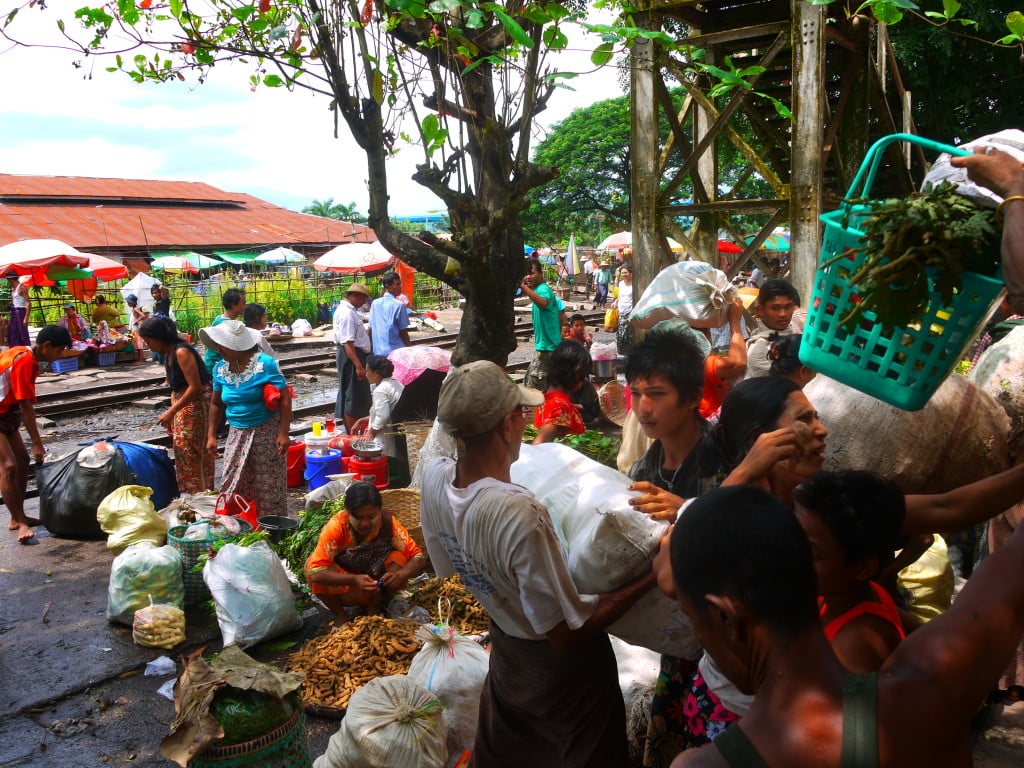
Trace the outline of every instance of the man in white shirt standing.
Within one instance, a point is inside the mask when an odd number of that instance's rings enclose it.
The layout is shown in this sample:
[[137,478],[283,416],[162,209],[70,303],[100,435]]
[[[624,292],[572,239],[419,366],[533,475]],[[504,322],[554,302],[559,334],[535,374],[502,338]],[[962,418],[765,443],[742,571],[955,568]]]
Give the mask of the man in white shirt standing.
[[347,431],[351,432],[353,426],[358,419],[368,415],[371,401],[369,383],[366,377],[365,360],[371,349],[370,338],[357,311],[370,299],[368,288],[362,283],[354,282],[347,290],[344,301],[340,302],[333,315],[333,336],[336,346],[336,362],[338,371],[339,385],[335,409],[335,418],[342,420]]
[[570,577],[566,556],[547,510],[527,489],[511,483],[510,467],[518,457],[527,417],[545,399],[539,391],[518,386],[493,362],[477,361],[455,369],[441,388],[437,418],[458,440],[458,459],[436,458],[425,471],[421,494],[421,524],[430,558],[439,576],[458,573],[469,590],[490,614],[492,647],[488,676],[482,691],[473,757],[475,766],[522,765],[537,768],[590,765],[617,768],[628,766],[625,714],[614,655],[604,628],[627,611],[655,583],[651,573],[606,595],[580,595]]
[[410,345],[408,312],[406,306],[397,298],[402,291],[402,280],[396,272],[389,272],[382,277],[383,296],[373,302],[370,311],[370,325],[373,353],[386,357],[395,349]]

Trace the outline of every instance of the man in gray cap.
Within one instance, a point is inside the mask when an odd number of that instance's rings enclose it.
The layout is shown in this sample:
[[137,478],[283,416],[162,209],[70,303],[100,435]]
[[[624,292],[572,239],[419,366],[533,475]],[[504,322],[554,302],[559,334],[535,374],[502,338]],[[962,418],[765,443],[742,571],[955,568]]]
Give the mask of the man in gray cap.
[[458,459],[438,458],[426,469],[421,493],[421,521],[426,547],[438,575],[457,574],[490,615],[492,648],[488,674],[481,696],[478,727],[473,752],[474,766],[523,764],[532,768],[595,765],[617,768],[628,765],[625,715],[614,656],[604,628],[625,613],[655,582],[651,573],[612,593],[580,596],[571,578],[566,556],[547,510],[527,489],[511,483],[510,468],[519,455],[526,421],[533,408],[544,402],[541,392],[514,384],[493,362],[477,361],[454,370],[441,388],[437,419],[455,434],[458,444]]
[[370,339],[357,310],[370,300],[369,289],[362,282],[354,282],[347,289],[344,300],[340,302],[333,315],[333,336],[336,347],[336,359],[339,381],[334,418],[342,420],[347,432],[351,432],[356,421],[369,414],[371,401],[370,388],[365,371],[366,356],[372,351]]

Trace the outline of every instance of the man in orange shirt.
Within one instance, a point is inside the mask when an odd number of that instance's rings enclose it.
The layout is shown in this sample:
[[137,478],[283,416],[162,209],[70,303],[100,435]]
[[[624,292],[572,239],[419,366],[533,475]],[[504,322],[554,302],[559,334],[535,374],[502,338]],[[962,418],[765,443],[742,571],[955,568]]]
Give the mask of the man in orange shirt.
[[11,515],[9,530],[17,532],[18,543],[26,544],[34,538],[32,527],[41,524],[38,519],[26,517],[23,505],[28,479],[29,457],[19,429],[23,423],[32,440],[33,458],[38,463],[43,461],[44,449],[35,416],[34,404],[36,400],[35,381],[38,371],[38,361],[54,362],[64,350],[71,348],[72,340],[67,328],[51,325],[41,329],[32,348],[21,346],[11,347],[0,354],[0,493]]

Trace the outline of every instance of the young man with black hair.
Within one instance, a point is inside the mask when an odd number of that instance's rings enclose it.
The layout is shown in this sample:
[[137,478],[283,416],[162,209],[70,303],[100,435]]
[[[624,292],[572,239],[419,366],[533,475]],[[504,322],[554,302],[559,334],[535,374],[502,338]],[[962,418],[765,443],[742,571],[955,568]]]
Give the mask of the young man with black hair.
[[803,321],[795,316],[801,304],[799,293],[794,286],[784,279],[775,278],[765,281],[759,291],[755,313],[761,325],[747,338],[747,358],[745,378],[751,378],[770,375],[771,361],[768,357],[768,351],[773,338],[802,332]]
[[33,347],[15,346],[0,352],[0,493],[11,515],[10,530],[17,532],[17,541],[23,545],[34,538],[32,527],[39,525],[40,521],[25,514],[23,505],[28,481],[29,456],[19,430],[22,422],[31,439],[33,459],[37,463],[42,462],[45,452],[35,416],[34,403],[36,399],[35,385],[39,362],[53,363],[63,351],[71,348],[72,340],[68,331],[60,326],[50,325],[39,330]]
[[[750,485],[719,489],[695,501],[681,517],[656,562],[660,588],[676,596],[707,653],[740,690],[755,697],[748,713],[707,747],[682,753],[671,766],[772,766],[828,768],[843,766],[971,766],[972,720],[1003,671],[1024,630],[1024,526],[1019,527],[1006,546],[989,556],[970,578],[949,610],[910,634],[890,654],[877,673],[858,675],[845,671],[821,629],[811,546],[794,513],[775,497]],[[989,488],[1005,485],[1005,473],[981,481]]]
[[549,285],[545,282],[542,262],[533,258],[529,263],[529,270],[521,283],[521,291],[533,302],[532,315],[534,334],[535,355],[530,364],[524,380],[526,385],[544,391],[547,386],[547,375],[550,357],[554,349],[561,341],[563,306]]
[[[241,320],[246,304],[246,298],[244,289],[236,288],[231,288],[222,293],[222,304],[224,312],[212,320],[211,327],[215,326],[227,320]],[[215,349],[207,348],[204,355],[204,363],[208,371],[213,372],[214,368],[222,359],[221,355]]]
[[369,315],[370,333],[373,354],[386,357],[394,350],[411,344],[408,328],[409,324],[407,307],[396,298],[402,291],[401,277],[396,272],[389,272],[381,278],[383,293],[381,297],[372,302]]

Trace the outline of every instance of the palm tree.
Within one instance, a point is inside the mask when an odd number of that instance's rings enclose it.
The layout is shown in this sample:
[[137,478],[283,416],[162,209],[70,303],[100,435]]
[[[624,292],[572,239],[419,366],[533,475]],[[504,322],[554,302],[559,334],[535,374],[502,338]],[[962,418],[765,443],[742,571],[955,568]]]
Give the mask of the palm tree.
[[357,209],[357,205],[354,201],[346,205],[334,202],[333,198],[328,198],[322,201],[314,199],[311,204],[303,208],[302,212],[312,215],[355,223],[365,223],[366,219]]

